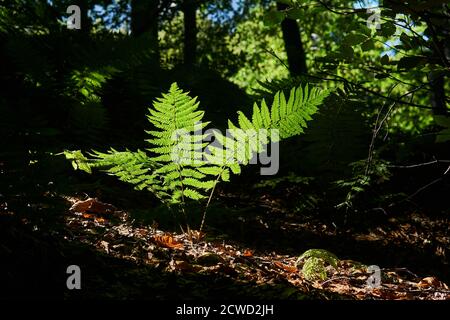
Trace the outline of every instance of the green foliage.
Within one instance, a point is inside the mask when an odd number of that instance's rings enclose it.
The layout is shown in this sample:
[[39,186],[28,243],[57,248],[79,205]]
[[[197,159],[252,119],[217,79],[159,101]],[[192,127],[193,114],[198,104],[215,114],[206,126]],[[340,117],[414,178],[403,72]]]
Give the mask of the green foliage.
[[328,251],[323,249],[310,249],[305,252],[298,258],[296,264],[298,265],[304,259],[304,263],[302,269],[302,273],[306,279],[311,281],[318,280],[326,280],[327,276],[326,269],[326,264],[331,265],[335,270],[338,266],[338,259],[335,255]]
[[241,61],[236,73],[231,77],[231,81],[243,88],[247,88],[248,92],[258,84],[258,80],[265,79],[269,80],[287,77],[289,72],[285,65],[273,56],[274,54],[282,60],[286,62],[287,56],[284,49],[283,39],[279,25],[268,25],[265,23],[264,16],[266,12],[264,5],[259,2],[252,6],[245,20],[241,21],[237,24],[235,32],[229,38],[228,45],[232,53],[236,56],[240,57]]
[[[90,173],[92,168],[106,169],[109,174],[117,176],[120,180],[133,184],[140,190],[147,189],[167,204],[183,204],[187,199],[200,200],[205,198],[207,192],[213,190],[218,181],[229,181],[231,172],[238,175],[241,171],[240,165],[248,163],[254,153],[262,152],[270,141],[276,141],[302,133],[306,123],[317,110],[318,106],[328,94],[328,91],[322,91],[316,88],[293,88],[288,98],[281,92],[276,93],[270,110],[264,99],[259,107],[255,102],[251,121],[242,112],[238,112],[238,126],[229,121],[229,127],[235,139],[215,132],[214,135],[224,148],[203,142],[208,136],[202,132],[209,122],[201,122],[205,113],[198,109],[199,104],[195,98],[191,98],[174,83],[168,93],[157,99],[149,110],[148,119],[154,129],[146,132],[151,136],[146,141],[151,145],[147,150],[154,156],[149,156],[143,151],[132,152],[128,151],[120,152],[113,149],[109,153],[94,152],[90,154],[92,159],[87,158],[79,151],[65,151],[64,155],[71,161],[75,169],[79,169]],[[270,129],[279,130],[279,135],[273,136],[268,134]],[[263,134],[255,134],[260,129],[264,129]],[[253,140],[257,135],[259,139]]]
[[335,206],[338,208],[343,207],[348,208],[352,207],[354,201],[357,196],[365,191],[370,187],[380,184],[390,179],[391,173],[388,166],[390,164],[386,161],[379,159],[376,156],[370,160],[365,159],[350,163],[349,166],[352,168],[353,172],[352,176],[348,179],[339,180],[335,182],[336,185],[346,191],[345,201]]
[[[264,147],[270,140],[274,142],[294,136],[303,133],[307,125],[307,121],[312,120],[311,116],[316,112],[318,107],[328,95],[329,91],[322,91],[317,88],[309,88],[308,84],[304,88],[300,87],[292,88],[287,100],[284,93],[280,91],[275,94],[271,108],[268,107],[265,99],[262,100],[259,107],[256,102],[253,107],[253,113],[251,119],[247,118],[243,112],[238,111],[238,126],[234,125],[229,119],[229,127],[233,140],[218,133],[215,136],[220,143],[224,148],[211,147],[211,156],[207,156],[214,162],[221,162],[221,160],[227,163],[233,163],[233,167],[229,167],[234,172],[233,168],[237,168],[236,163],[240,163],[247,164],[252,157],[254,153],[259,153],[264,151]],[[277,130],[274,136],[274,132],[269,130]],[[244,150],[243,152],[234,152]]]
[[253,88],[254,93],[253,95],[255,99],[263,99],[263,98],[267,99],[272,96],[278,91],[282,91],[288,94],[290,88],[299,86],[303,85],[304,80],[300,77],[287,77],[289,78],[275,79],[263,81],[257,81],[260,87]]
[[368,122],[363,114],[363,102],[349,94],[347,94],[338,89],[327,100],[327,102],[320,111],[311,125],[308,135],[304,137],[304,144],[299,149],[295,151],[303,165],[304,170],[311,176],[316,175],[321,175],[322,181],[332,181],[344,174],[350,173],[348,164],[367,156],[368,146],[370,139]]

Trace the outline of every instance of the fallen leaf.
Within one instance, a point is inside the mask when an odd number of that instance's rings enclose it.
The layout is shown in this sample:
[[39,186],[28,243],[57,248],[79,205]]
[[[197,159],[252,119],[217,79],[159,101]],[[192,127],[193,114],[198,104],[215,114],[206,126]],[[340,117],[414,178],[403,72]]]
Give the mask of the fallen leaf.
[[94,221],[100,224],[104,224],[106,221],[104,218],[100,217],[96,218],[95,217]]
[[111,213],[117,211],[117,209],[112,205],[101,202],[98,199],[94,198],[89,198],[89,199],[82,201],[78,201],[71,206],[70,211],[82,213],[91,213],[106,214]]
[[281,262],[277,261],[274,261],[274,264],[278,267],[286,271],[287,272],[291,273],[298,272],[298,269],[295,267],[286,265]]
[[174,249],[183,249],[183,244],[177,241],[170,235],[156,235],[152,238],[155,242],[157,244],[163,247]]
[[102,241],[104,240],[100,241],[99,245],[102,249],[106,251],[106,253],[109,253],[109,243],[106,241]]
[[417,283],[417,287],[422,288],[437,287],[441,287],[442,285],[442,284],[437,278],[433,277],[427,277],[423,279]]
[[246,257],[251,257],[253,256],[253,252],[250,250],[246,250],[243,252],[243,256]]

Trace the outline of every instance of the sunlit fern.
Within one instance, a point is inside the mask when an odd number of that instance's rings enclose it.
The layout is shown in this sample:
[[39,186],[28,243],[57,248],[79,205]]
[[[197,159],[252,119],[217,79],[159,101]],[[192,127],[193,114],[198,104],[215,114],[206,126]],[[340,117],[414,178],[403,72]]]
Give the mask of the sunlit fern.
[[[238,112],[237,126],[230,119],[228,122],[231,135],[227,136],[217,132],[210,134],[203,132],[210,122],[203,122],[204,111],[198,110],[199,103],[196,98],[192,98],[174,83],[170,88],[169,92],[164,94],[154,102],[153,108],[149,108],[148,119],[153,129],[147,132],[151,137],[146,140],[149,144],[148,152],[140,151],[135,152],[127,151],[119,152],[115,150],[104,153],[95,151],[90,154],[91,158],[86,157],[79,151],[64,151],[65,157],[73,162],[75,168],[91,173],[92,168],[101,168],[123,181],[133,184],[139,190],[147,189],[167,204],[184,204],[187,199],[198,200],[208,198],[208,193],[210,199],[215,186],[220,181],[229,181],[231,173],[240,174],[242,165],[247,165],[254,155],[265,151],[269,142],[273,142],[303,133],[309,121],[329,92],[315,88],[303,87],[293,88],[287,99],[283,92],[276,92],[270,109],[264,99],[260,104],[254,104],[251,119],[242,112]],[[217,143],[205,142],[213,135]],[[187,141],[180,138],[180,132],[189,137]],[[280,133],[273,135],[270,129],[276,129]]]

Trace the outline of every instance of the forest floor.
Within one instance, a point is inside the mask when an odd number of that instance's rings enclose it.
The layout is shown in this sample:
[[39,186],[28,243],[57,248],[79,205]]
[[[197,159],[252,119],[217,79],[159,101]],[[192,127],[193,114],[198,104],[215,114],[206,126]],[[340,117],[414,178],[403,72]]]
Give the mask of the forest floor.
[[[204,232],[179,233],[156,224],[143,222],[133,213],[97,198],[68,196],[57,196],[63,210],[61,225],[53,230],[40,231],[40,227],[27,218],[13,219],[14,214],[3,201],[1,209],[2,225],[0,253],[4,266],[8,291],[4,290],[0,294],[9,297],[26,294],[31,297],[60,296],[70,299],[108,298],[117,299],[346,299],[440,300],[450,299],[448,262],[450,238],[448,219],[434,218],[415,212],[386,218],[372,226],[339,228],[331,221],[315,216],[304,216],[287,212],[282,199],[265,195],[256,198],[221,192],[218,200],[223,212],[214,217],[214,207]],[[327,266],[327,280],[307,281],[301,271],[302,263],[295,265],[299,255],[310,248],[327,249],[339,257],[338,267]],[[79,265],[83,273],[83,290],[63,290],[67,276],[60,272],[69,264]],[[381,282],[379,287],[371,288],[366,281],[372,274],[366,269],[370,264],[381,267]],[[32,288],[22,289],[30,284],[30,279],[21,277],[21,273],[36,269],[41,279],[35,279]],[[49,203],[27,204],[37,212],[47,211],[56,198],[53,194]],[[245,210],[233,211],[232,207],[245,207]],[[42,285],[47,286],[42,294]]]

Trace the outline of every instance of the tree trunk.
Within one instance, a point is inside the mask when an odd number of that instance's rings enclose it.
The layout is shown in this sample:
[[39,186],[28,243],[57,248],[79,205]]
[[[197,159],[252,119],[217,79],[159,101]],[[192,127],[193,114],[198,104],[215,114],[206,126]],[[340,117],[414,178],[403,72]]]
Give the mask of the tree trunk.
[[[448,110],[446,104],[446,96],[445,87],[446,75],[442,73],[438,75],[434,74],[430,71],[429,78],[430,84],[432,89],[431,98],[431,104],[433,109],[433,113],[437,115],[444,115],[448,113]],[[439,41],[436,36],[434,41],[438,44],[438,48],[434,49],[434,56],[441,59],[442,63],[440,64],[445,68],[450,60],[450,48],[447,41]],[[445,39],[449,39],[449,33],[443,28],[442,33]]]
[[444,87],[445,77],[443,74],[435,76],[430,73],[430,84],[432,88],[431,98],[431,102],[433,113],[437,115],[442,115],[447,113],[445,91]]
[[131,31],[132,35],[136,37],[140,36],[144,36],[148,37],[149,44],[153,51],[154,59],[159,62],[159,52],[158,29],[159,7],[158,9],[159,0],[131,0]]
[[190,66],[195,65],[197,56],[197,28],[196,17],[197,5],[196,0],[185,0],[183,4],[184,24],[184,64]]
[[[287,55],[290,72],[292,76],[296,76],[307,73],[306,58],[305,52],[303,46],[301,39],[299,28],[296,21],[285,17],[281,24],[285,48]],[[288,6],[285,4],[277,2],[277,6],[278,10],[285,10]]]

